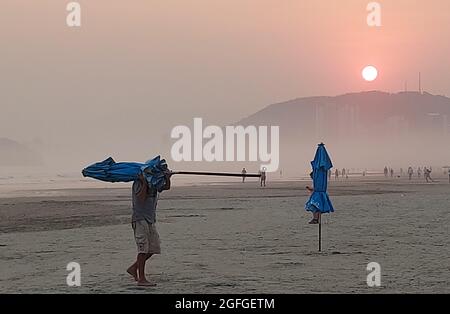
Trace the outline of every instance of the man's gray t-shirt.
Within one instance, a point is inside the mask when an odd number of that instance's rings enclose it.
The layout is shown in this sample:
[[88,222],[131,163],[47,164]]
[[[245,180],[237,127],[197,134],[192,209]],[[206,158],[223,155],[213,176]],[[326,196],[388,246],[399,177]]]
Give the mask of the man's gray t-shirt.
[[133,184],[132,189],[132,208],[133,206],[132,222],[141,220],[145,220],[150,223],[155,223],[156,221],[157,192],[156,190],[143,183],[139,180],[135,180]]

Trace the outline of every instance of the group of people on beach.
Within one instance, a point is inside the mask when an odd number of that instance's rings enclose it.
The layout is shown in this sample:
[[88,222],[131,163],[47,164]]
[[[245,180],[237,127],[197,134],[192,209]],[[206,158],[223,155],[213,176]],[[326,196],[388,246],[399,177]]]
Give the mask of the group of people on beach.
[[[334,171],[334,176],[337,181],[341,175],[342,178],[348,179],[349,178],[350,170],[348,169],[343,168],[342,170],[336,169]],[[328,172],[328,179],[331,179],[332,172],[330,169]]]
[[[423,178],[428,182],[433,182],[435,181],[431,178],[432,168],[431,166],[429,167],[424,166],[423,168],[419,167],[418,167],[416,172],[419,179],[421,178],[423,173]],[[393,169],[386,166],[384,169],[384,177],[388,177],[390,173],[390,177],[394,177],[394,171]],[[414,171],[413,167],[409,166],[406,173],[407,173],[409,180],[412,180],[413,174],[414,176]],[[399,177],[403,176],[403,168],[400,168],[400,173]]]
[[[423,177],[427,182],[434,182],[431,176],[432,171],[432,167],[418,167],[416,172],[412,166],[409,166],[406,172],[406,174],[411,181],[415,173],[419,179]],[[333,173],[335,180],[342,178],[349,179],[350,170],[345,168],[341,170],[337,168],[333,170],[329,170],[328,174],[328,178],[330,181]],[[399,175],[396,175],[394,169],[386,166],[383,171],[385,178],[391,177],[392,178],[397,177],[401,177],[405,174],[402,167],[400,168]],[[367,170],[363,170],[362,175],[364,178],[367,174]],[[449,178],[450,176],[450,168],[448,168]]]
[[[266,176],[267,178],[266,171],[267,170],[264,166],[259,172],[260,177],[259,178],[260,185],[261,187],[265,187],[266,185]],[[245,182],[247,171],[245,167],[244,167],[241,172],[242,178],[242,183],[246,183]]]
[[[431,176],[432,171],[432,167],[428,167],[424,166],[423,168],[419,167],[414,171],[413,167],[409,166],[406,173],[410,181],[416,172],[418,179],[423,177],[427,182],[434,182]],[[350,170],[342,167],[342,170],[336,168],[334,171],[330,170],[328,172],[328,178],[330,181],[333,173],[336,181],[341,177],[349,180]],[[259,182],[261,187],[265,187],[267,175],[266,174],[266,168],[262,168],[259,172],[260,176]],[[395,177],[395,172],[393,168],[385,166],[383,172],[385,177]],[[242,176],[242,183],[245,182],[247,171],[244,167],[241,172]],[[400,168],[400,175],[397,177],[402,177],[404,173],[403,168]],[[364,178],[367,174],[367,170],[363,170],[362,175]],[[450,178],[450,167],[448,171]]]

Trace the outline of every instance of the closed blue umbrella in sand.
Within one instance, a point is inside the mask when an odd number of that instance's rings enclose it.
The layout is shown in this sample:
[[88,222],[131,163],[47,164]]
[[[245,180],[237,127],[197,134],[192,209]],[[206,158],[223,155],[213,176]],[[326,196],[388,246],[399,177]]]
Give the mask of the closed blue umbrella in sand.
[[312,176],[314,188],[313,192],[309,199],[305,205],[306,210],[318,215],[319,233],[319,251],[321,251],[321,214],[333,212],[335,211],[327,193],[328,177],[328,172],[333,166],[330,158],[323,143],[318,145],[318,147],[314,159],[311,163],[312,169]]

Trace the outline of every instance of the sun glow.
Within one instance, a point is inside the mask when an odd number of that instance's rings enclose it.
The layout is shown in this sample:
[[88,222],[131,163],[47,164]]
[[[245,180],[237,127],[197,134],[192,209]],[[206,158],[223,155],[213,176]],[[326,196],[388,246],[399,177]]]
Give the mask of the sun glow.
[[373,81],[377,78],[378,74],[378,73],[377,69],[373,66],[367,66],[363,69],[362,74],[363,79],[369,82]]

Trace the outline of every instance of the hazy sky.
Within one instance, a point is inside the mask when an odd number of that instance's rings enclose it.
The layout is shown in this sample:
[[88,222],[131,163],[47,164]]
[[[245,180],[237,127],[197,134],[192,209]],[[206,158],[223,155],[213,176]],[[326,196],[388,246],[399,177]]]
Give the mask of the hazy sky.
[[[82,11],[82,27],[77,29],[66,27],[66,0],[2,0],[0,6],[0,38],[2,42],[0,53],[0,136],[25,141],[40,137],[46,144],[87,160],[114,153],[119,158],[133,158],[156,153],[161,142],[167,142],[170,130],[176,124],[190,122],[193,116],[203,117],[209,124],[221,124],[236,121],[272,103],[312,95],[334,95],[349,92],[374,89],[395,92],[403,89],[406,79],[410,90],[417,89],[417,72],[422,71],[424,89],[432,93],[450,96],[450,0],[412,0],[378,1],[382,6],[382,28],[369,28],[366,22],[368,0],[106,0],[80,0]],[[374,83],[363,82],[360,72],[366,64],[374,64],[381,73]]]

